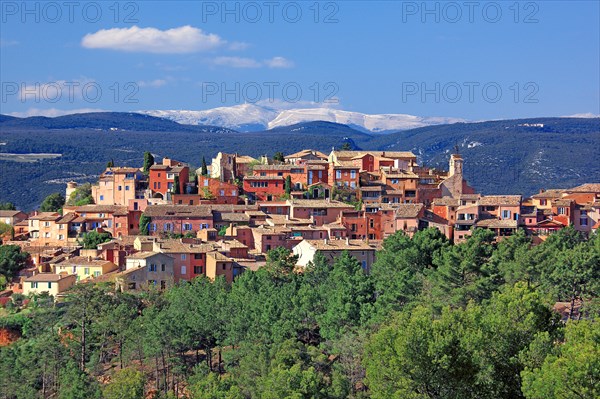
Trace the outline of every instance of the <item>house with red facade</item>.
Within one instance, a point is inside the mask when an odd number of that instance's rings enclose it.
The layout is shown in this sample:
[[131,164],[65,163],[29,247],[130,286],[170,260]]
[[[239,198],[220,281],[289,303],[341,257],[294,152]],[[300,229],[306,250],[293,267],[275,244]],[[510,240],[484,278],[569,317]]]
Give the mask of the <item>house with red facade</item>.
[[185,205],[149,205],[144,212],[144,215],[151,219],[148,226],[150,235],[156,236],[172,234],[180,234],[195,233],[203,229],[213,228],[213,215],[211,207],[206,205],[195,206]]
[[243,189],[249,200],[253,202],[260,201],[276,201],[281,199],[285,194],[285,178],[282,176],[245,176],[243,180]]
[[[186,165],[168,158],[164,158],[161,164],[156,164],[150,167],[149,174],[149,188],[152,194],[152,197],[171,201],[172,194],[182,194],[186,193],[186,187],[189,180],[189,167]],[[174,186],[176,181],[178,181],[178,189]]]

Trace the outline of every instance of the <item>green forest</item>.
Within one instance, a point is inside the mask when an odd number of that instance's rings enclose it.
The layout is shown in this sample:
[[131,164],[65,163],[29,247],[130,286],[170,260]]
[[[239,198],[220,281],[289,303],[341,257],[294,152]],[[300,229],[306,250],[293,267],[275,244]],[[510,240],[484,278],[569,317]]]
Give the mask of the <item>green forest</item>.
[[[600,398],[600,328],[598,321],[600,282],[600,236],[588,238],[567,227],[535,247],[522,232],[496,243],[492,232],[478,228],[466,242],[453,245],[436,229],[419,230],[412,239],[400,232],[386,239],[369,274],[364,273],[358,261],[344,252],[332,265],[318,255],[303,273],[295,271],[296,258],[282,247],[269,252],[266,266],[255,272],[246,271],[231,284],[200,278],[179,284],[169,290],[134,293],[115,292],[112,285],[78,283],[65,299],[56,304],[47,296],[32,297],[24,306],[24,298],[14,297],[3,311],[0,326],[23,334],[20,339],[0,349],[0,399],[56,398],[61,399],[199,398],[230,399],[254,398],[493,399]],[[563,318],[552,309],[556,302],[565,302],[567,315]]]

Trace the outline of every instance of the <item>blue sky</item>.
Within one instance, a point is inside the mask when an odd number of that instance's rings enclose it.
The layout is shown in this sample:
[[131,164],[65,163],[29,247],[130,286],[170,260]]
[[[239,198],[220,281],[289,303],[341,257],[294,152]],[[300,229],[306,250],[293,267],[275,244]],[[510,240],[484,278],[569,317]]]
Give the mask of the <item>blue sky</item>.
[[61,2],[29,2],[25,10],[22,1],[1,1],[0,74],[2,85],[1,112],[19,115],[58,114],[68,110],[103,110],[126,111],[158,109],[205,109],[251,102],[282,108],[325,106],[367,113],[401,113],[425,116],[449,116],[474,120],[540,116],[559,116],[588,113],[600,114],[600,9],[598,1],[478,2],[294,2],[120,2],[74,2],[73,9]]

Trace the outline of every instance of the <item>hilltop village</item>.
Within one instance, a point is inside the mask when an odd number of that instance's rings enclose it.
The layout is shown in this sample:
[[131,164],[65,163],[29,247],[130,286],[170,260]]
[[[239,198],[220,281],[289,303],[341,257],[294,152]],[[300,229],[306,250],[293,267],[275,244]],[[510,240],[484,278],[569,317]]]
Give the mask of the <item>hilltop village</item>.
[[[257,159],[244,155],[220,153],[209,163],[196,170],[182,162],[167,158],[157,161],[147,152],[144,165],[118,166],[109,165],[91,187],[89,205],[65,205],[57,212],[0,210],[0,221],[12,227],[11,232],[4,235],[4,244],[17,245],[32,256],[30,266],[20,271],[6,292],[28,294],[46,292],[56,297],[79,282],[110,281],[119,291],[139,290],[152,286],[163,288],[201,275],[213,279],[222,276],[230,283],[244,270],[256,270],[265,264],[266,253],[283,246],[298,256],[297,266],[300,271],[319,253],[332,262],[345,251],[357,259],[368,274],[384,238],[401,230],[410,237],[419,230],[434,227],[455,243],[466,240],[476,228],[492,230],[498,241],[522,228],[537,244],[554,232],[569,226],[588,235],[600,226],[600,184],[585,184],[574,188],[542,190],[528,199],[518,195],[481,195],[463,177],[464,160],[459,153],[450,154],[448,172],[418,165],[416,156],[410,152],[332,150],[329,155],[313,150],[304,150],[297,153]],[[73,199],[81,188],[74,182],[69,182],[64,197]]]

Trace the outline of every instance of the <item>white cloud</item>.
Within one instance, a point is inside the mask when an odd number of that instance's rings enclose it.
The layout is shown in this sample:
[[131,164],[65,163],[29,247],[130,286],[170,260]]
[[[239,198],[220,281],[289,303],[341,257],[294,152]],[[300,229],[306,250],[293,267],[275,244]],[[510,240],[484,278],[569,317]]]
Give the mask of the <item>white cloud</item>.
[[218,57],[213,60],[214,65],[233,67],[234,68],[258,68],[262,66],[260,62],[250,58],[239,57],[235,57],[221,56],[223,57]]
[[68,110],[63,110],[54,108],[44,109],[35,108],[31,108],[22,112],[13,112],[8,114],[16,117],[26,117],[39,116],[54,117],[72,114],[84,113],[97,112],[108,112],[102,109],[88,108],[84,108]]
[[19,42],[15,40],[10,40],[0,39],[0,47],[4,47],[15,46],[19,44]]
[[290,68],[294,66],[293,62],[283,57],[278,56],[264,61],[265,65],[266,65],[271,68]]
[[146,81],[138,81],[137,83],[139,87],[158,88],[166,85],[167,81],[163,79],[154,79],[156,80]]
[[229,44],[228,49],[234,51],[238,51],[247,49],[250,45],[250,44],[243,42],[233,42]]
[[600,114],[588,113],[579,113],[571,115],[563,116],[565,117],[578,118],[600,118]]
[[97,88],[98,84],[92,80],[87,78],[69,80],[59,80],[47,82],[24,83],[20,85],[19,92],[19,99],[22,103],[29,102],[37,102],[56,103],[60,101],[65,101],[72,102],[82,98],[84,90],[90,90],[89,95],[95,95],[94,87],[87,88],[89,84],[94,84]]
[[292,68],[294,63],[282,57],[274,57],[261,62],[252,58],[229,56],[221,56],[223,57],[218,57],[212,60],[213,64],[221,66],[224,66],[236,68],[258,68],[262,67],[277,68]]
[[205,33],[200,29],[187,25],[181,27],[164,30],[150,27],[145,29],[139,27],[104,29],[84,36],[81,43],[83,47],[94,49],[107,49],[131,52],[170,53],[190,53],[215,49],[227,42],[215,34]]

